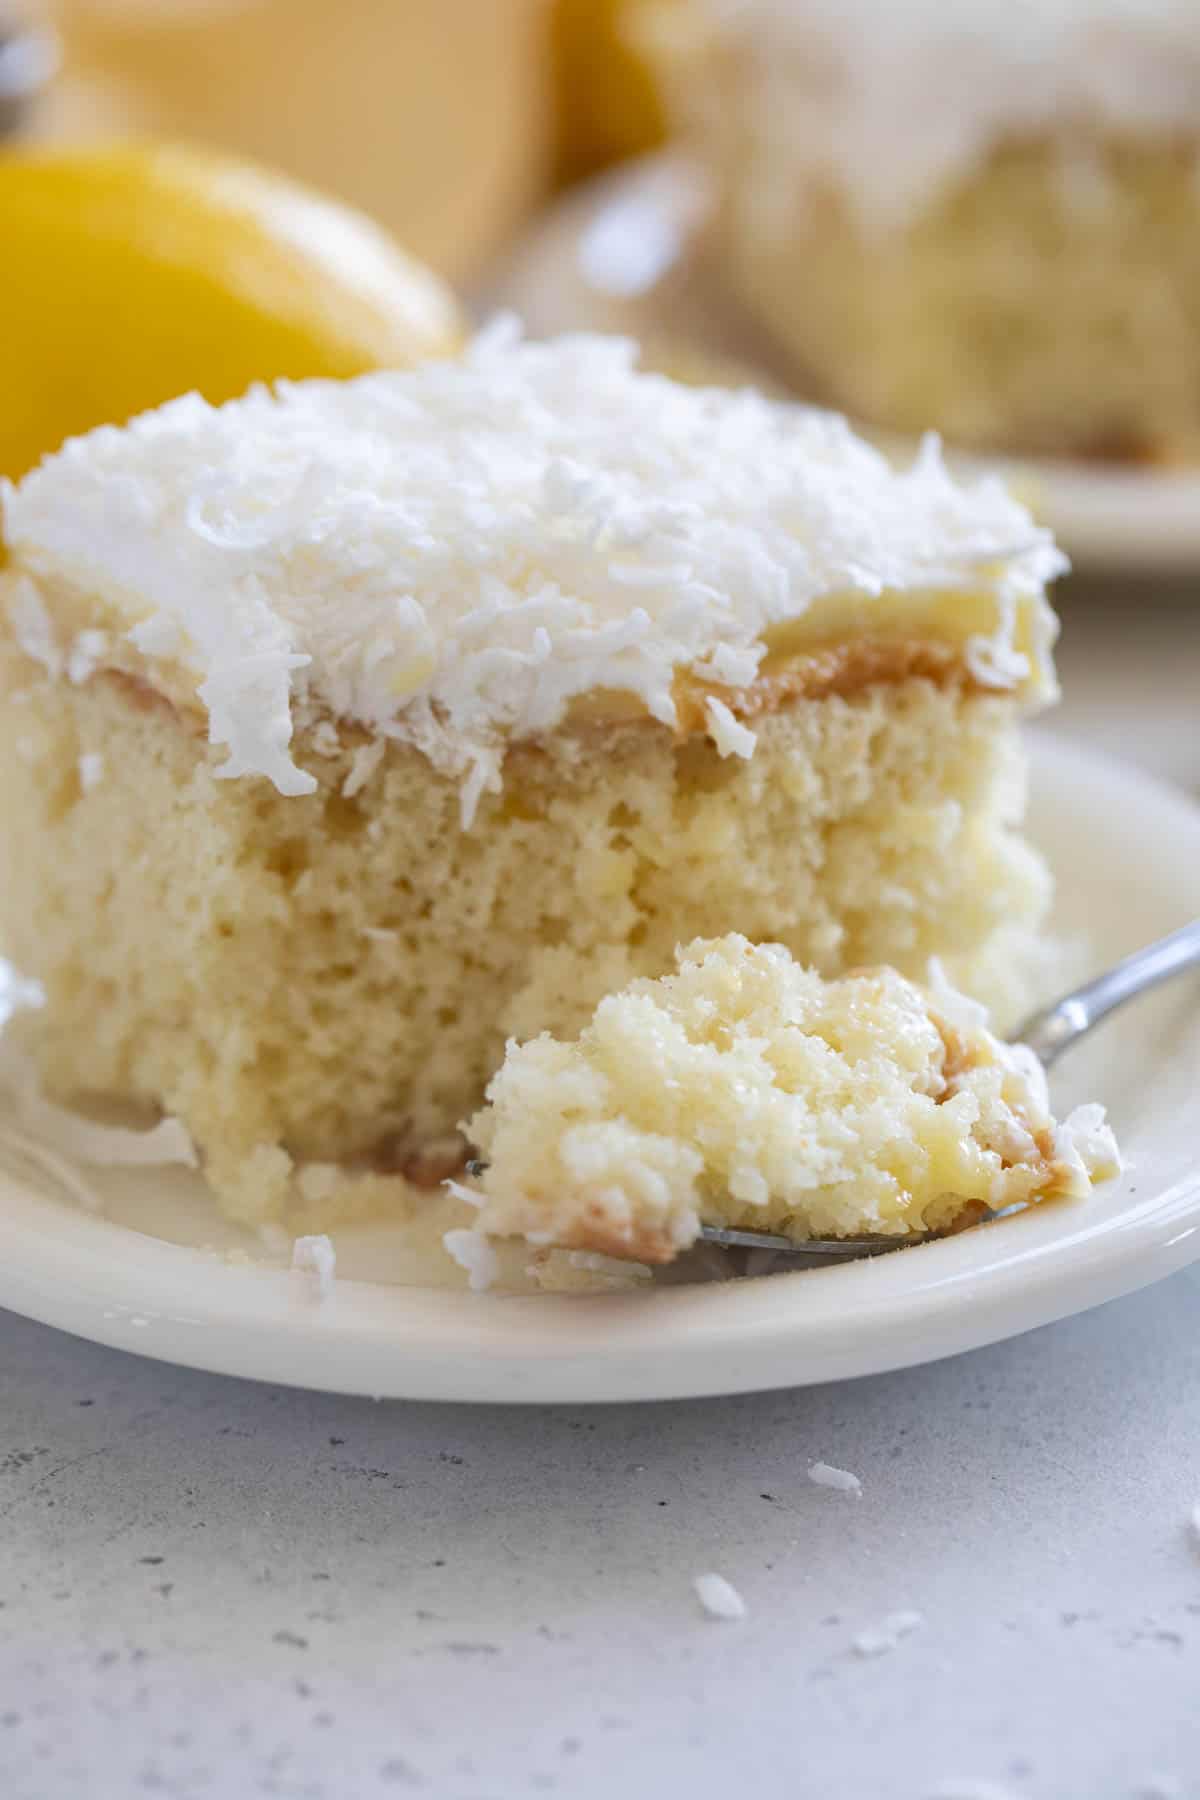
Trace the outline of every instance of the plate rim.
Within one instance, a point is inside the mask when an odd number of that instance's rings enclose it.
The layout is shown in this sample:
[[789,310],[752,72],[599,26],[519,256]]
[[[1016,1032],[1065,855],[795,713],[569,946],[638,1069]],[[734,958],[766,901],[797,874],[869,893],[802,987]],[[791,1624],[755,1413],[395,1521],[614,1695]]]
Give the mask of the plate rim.
[[[324,1391],[435,1401],[584,1404],[678,1399],[793,1387],[904,1368],[992,1343],[1131,1292],[1200,1258],[1200,1155],[1170,1188],[1091,1224],[1082,1205],[1075,1231],[1060,1231],[1065,1205],[1045,1207],[884,1259],[736,1282],[635,1294],[508,1296],[389,1286],[340,1277],[329,1300],[314,1302],[309,1284],[280,1268],[231,1266],[222,1258],[77,1211],[0,1175],[0,1204],[7,1217],[0,1268],[0,1306],[82,1338],[194,1369]],[[1040,728],[1034,733],[1035,771],[1051,769],[1065,787],[1103,782],[1106,807],[1138,817],[1173,848],[1194,844],[1200,870],[1200,807],[1181,788]],[[971,1247],[1002,1231],[1006,1253],[981,1263]],[[816,1281],[829,1305],[809,1312],[798,1284]],[[920,1280],[897,1279],[919,1257]]]

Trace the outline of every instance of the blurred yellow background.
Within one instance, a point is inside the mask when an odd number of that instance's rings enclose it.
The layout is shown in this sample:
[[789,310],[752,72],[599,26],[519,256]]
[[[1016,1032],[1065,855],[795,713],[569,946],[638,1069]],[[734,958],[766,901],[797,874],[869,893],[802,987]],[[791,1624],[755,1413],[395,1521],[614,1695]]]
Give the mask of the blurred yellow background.
[[653,83],[624,35],[632,0],[39,0],[61,39],[64,66],[39,109],[35,129],[41,139],[66,143],[132,135],[195,141],[261,161],[362,208],[398,235],[406,249],[452,279],[470,279],[484,267],[557,180],[585,173],[659,140],[661,121]]
[[20,115],[0,157],[0,236],[8,278],[0,284],[0,475],[17,476],[70,435],[127,417],[191,388],[220,403],[258,379],[348,374],[454,350],[466,329],[461,310],[438,276],[470,291],[558,185],[657,141],[661,126],[652,82],[623,35],[635,0],[0,0],[0,30],[32,26],[57,43],[59,66]]

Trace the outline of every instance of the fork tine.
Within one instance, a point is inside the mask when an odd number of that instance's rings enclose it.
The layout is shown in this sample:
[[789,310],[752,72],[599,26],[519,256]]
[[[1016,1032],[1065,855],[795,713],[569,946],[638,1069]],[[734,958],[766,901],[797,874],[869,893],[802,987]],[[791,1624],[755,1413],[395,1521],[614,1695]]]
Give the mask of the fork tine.
[[885,1254],[931,1240],[936,1234],[930,1233],[909,1234],[893,1238],[860,1238],[795,1240],[781,1235],[703,1225],[699,1234],[702,1241],[725,1247],[765,1250],[799,1256],[809,1255],[831,1259],[852,1260]]

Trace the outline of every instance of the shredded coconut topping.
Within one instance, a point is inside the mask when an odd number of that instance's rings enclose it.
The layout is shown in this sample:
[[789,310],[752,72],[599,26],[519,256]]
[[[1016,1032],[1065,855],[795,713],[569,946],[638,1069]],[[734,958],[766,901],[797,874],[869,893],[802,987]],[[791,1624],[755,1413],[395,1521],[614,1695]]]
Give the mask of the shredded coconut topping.
[[726,703],[711,695],[706,702],[706,711],[710,735],[722,759],[734,754],[745,759],[752,755],[756,741],[754,732],[737,720]]
[[735,1621],[745,1618],[747,1611],[746,1605],[740,1593],[721,1575],[711,1572],[696,1576],[693,1581],[693,1587],[703,1609],[710,1617],[725,1621]]
[[1200,108],[1200,13],[1193,0],[999,0],[967,6],[920,0],[890,6],[863,0],[702,0],[701,15],[721,41],[733,42],[750,84],[737,116],[750,135],[757,208],[766,221],[777,203],[781,227],[788,218],[788,186],[798,165],[841,182],[867,228],[881,230],[903,224],[949,180],[978,164],[999,140],[1049,134],[1063,145],[1064,190],[1082,205],[1095,205],[1095,172],[1088,182],[1084,131],[1095,126],[1136,134],[1193,133]]
[[[222,776],[265,775],[286,795],[312,791],[315,778],[292,759],[293,710],[299,703],[413,744],[462,782],[464,819],[498,782],[506,740],[553,729],[577,697],[597,691],[630,694],[654,719],[677,726],[674,673],[687,666],[731,690],[754,679],[772,631],[820,609],[820,631],[867,631],[894,620],[898,594],[922,601],[906,614],[965,646],[995,682],[1049,689],[1052,622],[1041,589],[1065,565],[1049,539],[994,479],[958,485],[931,441],[910,470],[898,474],[834,415],[771,403],[755,393],[695,389],[637,371],[631,343],[584,336],[528,345],[493,327],[460,359],[343,382],[281,383],[214,410],[196,395],[71,442],[3,496],[6,540],[22,575],[56,578],[86,597],[123,657],[173,696],[206,708],[212,742],[228,749]],[[54,675],[68,653],[77,672],[102,652],[98,634],[61,646],[32,579],[17,579],[8,606],[19,641]],[[723,754],[749,755],[754,735],[717,699],[706,721]],[[360,756],[348,777],[348,793],[370,776]]]

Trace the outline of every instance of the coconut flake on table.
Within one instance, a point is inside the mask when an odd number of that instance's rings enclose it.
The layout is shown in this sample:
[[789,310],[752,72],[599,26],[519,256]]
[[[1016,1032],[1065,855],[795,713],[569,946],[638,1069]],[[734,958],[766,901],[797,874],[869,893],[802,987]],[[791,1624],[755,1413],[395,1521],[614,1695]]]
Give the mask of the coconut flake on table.
[[701,1606],[708,1616],[724,1621],[734,1621],[743,1619],[747,1612],[746,1604],[737,1589],[718,1573],[709,1572],[693,1577],[693,1587]]
[[[325,715],[413,745],[462,786],[463,820],[500,784],[506,741],[554,729],[577,697],[600,690],[632,695],[652,718],[676,728],[675,672],[692,668],[733,689],[755,679],[771,630],[801,619],[820,601],[834,631],[843,606],[859,631],[888,620],[895,594],[913,594],[934,610],[970,576],[975,638],[1029,659],[1031,691],[1051,695],[1053,620],[1040,589],[1065,564],[1052,542],[996,479],[953,480],[931,439],[908,471],[897,472],[835,416],[741,392],[690,387],[637,371],[634,344],[581,335],[539,345],[490,329],[459,358],[337,382],[280,383],[215,409],[193,394],[132,421],[72,440],[3,495],[9,557],[94,596],[113,635],[112,663],[143,673],[173,702],[204,708],[211,741],[228,752],[221,776],[264,775],[284,794],[312,793],[316,779],[291,756],[295,722]],[[63,658],[36,587],[18,577],[12,603],[21,643],[53,673]],[[719,704],[707,720],[731,754],[744,754],[753,735]]]
[[309,1275],[316,1300],[327,1301],[334,1291],[336,1276],[336,1252],[329,1237],[323,1234],[299,1237],[294,1241],[292,1253],[292,1271]]
[[862,1483],[859,1477],[851,1472],[834,1466],[822,1461],[817,1461],[808,1466],[808,1474],[809,1480],[818,1485],[861,1496],[863,1491]]
[[852,1645],[855,1654],[862,1658],[871,1658],[885,1654],[897,1648],[902,1640],[919,1630],[924,1625],[924,1617],[920,1612],[913,1610],[900,1610],[887,1615],[876,1625],[866,1628],[854,1637]]

